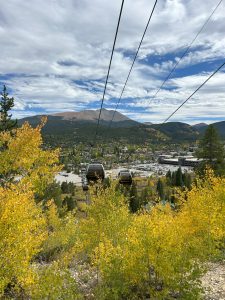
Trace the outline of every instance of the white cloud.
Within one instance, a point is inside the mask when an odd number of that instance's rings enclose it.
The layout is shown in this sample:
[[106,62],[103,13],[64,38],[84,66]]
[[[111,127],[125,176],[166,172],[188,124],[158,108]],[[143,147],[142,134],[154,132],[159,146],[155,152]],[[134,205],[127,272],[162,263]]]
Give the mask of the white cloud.
[[[145,121],[150,121],[159,123],[163,121],[188,97],[192,94],[194,90],[208,78],[209,74],[205,72],[205,74],[182,77],[170,80],[170,84],[176,88],[176,89],[170,91],[168,90],[162,90],[159,97],[157,99],[151,100],[151,98],[147,98],[143,100],[137,100],[133,102],[131,106],[135,108],[139,111],[140,108],[144,108],[144,113],[138,114],[135,119],[139,118]],[[225,94],[225,73],[222,72],[217,74],[197,93],[171,118],[171,121],[182,121],[190,123],[196,123],[196,120],[200,121],[203,120],[208,120],[208,122],[212,122],[212,118],[224,119],[225,113],[225,108],[224,104]]]
[[[5,82],[12,90],[17,101],[15,109],[21,116],[24,109],[24,115],[41,107],[45,112],[82,109],[97,101],[100,103],[121,1],[93,0],[48,0],[29,1],[17,0],[2,1],[0,8],[0,37],[1,41],[0,74],[3,78],[0,82]],[[174,64],[176,53],[182,51],[189,44],[217,4],[214,0],[199,0],[196,6],[196,0],[163,0],[158,2],[142,47],[130,78],[124,96],[129,97],[129,101],[123,100],[127,110],[132,113],[134,107],[139,106],[144,112],[132,116],[136,119],[148,118],[157,121],[162,119],[194,89],[206,75],[202,73],[191,76],[173,78],[168,82],[167,87],[175,87],[175,90],[162,90],[156,99],[148,107],[147,102]],[[154,2],[153,0],[127,0],[125,3],[106,96],[106,104],[115,103],[115,99],[120,93],[132,61],[132,55],[126,54],[135,52]],[[193,49],[184,59],[179,67],[183,69],[201,62],[212,61],[225,57],[225,31],[224,22],[225,6],[223,2],[195,43]],[[220,116],[216,107],[220,107],[221,114],[225,113],[220,104],[224,91],[224,74],[218,74],[189,104],[197,103],[201,108],[201,103],[214,99],[215,110],[206,107],[206,111],[196,108],[199,117],[213,114]],[[188,114],[192,111],[185,108],[179,116],[188,121]],[[161,56],[162,60],[155,61],[151,58],[152,54]],[[146,116],[146,108],[155,113]],[[163,103],[162,110],[157,106]],[[165,56],[175,54],[174,58]],[[5,79],[6,74],[11,74]]]

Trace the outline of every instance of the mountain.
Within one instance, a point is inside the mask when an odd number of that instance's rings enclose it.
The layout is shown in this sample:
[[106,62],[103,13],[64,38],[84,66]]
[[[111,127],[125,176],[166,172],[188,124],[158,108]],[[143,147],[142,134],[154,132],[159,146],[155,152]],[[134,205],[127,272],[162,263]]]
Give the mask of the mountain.
[[[219,134],[219,136],[223,139],[225,139],[225,121],[219,121],[221,122],[216,122],[212,124],[217,130]],[[203,126],[199,128],[198,129],[199,133],[202,135],[203,135],[208,126],[207,124],[207,126]]]
[[149,126],[163,133],[167,136],[174,141],[178,142],[181,141],[192,141],[196,140],[199,136],[199,134],[198,130],[194,128],[190,125],[185,123],[179,122],[167,122],[169,123],[159,124],[153,124]]
[[[87,111],[75,112],[71,112],[59,113],[47,116],[47,122],[42,131],[45,142],[46,142],[52,145],[68,146],[74,143],[92,143],[95,136],[97,122],[99,114],[99,110],[85,110]],[[115,113],[114,119],[109,129],[109,125],[115,111],[103,109],[101,115],[100,124],[98,134],[98,140],[110,141],[114,140],[121,141],[129,141],[132,143],[142,144],[146,139],[151,139],[155,134],[152,135],[139,127],[141,124],[129,118],[118,112]],[[37,116],[28,117],[18,120],[18,125],[21,126],[26,121],[30,123],[34,127],[40,124],[41,118],[45,115],[35,115]]]
[[[217,130],[219,134],[219,136],[223,139],[225,139],[225,121],[219,121],[221,122],[216,122],[212,124]],[[201,124],[197,124],[191,127],[195,128],[198,131],[201,136],[203,135],[208,126],[208,125],[204,123],[199,123]]]
[[[208,125],[204,123],[197,124],[193,126],[180,122],[170,122],[162,124],[152,124],[149,122],[143,123],[139,123],[118,112],[115,113],[114,120],[109,128],[110,122],[115,111],[103,109],[102,111],[98,135],[98,140],[111,142],[112,141],[125,142],[137,144],[142,144],[146,142],[156,143],[163,142],[175,142],[173,143],[191,142],[201,138]],[[99,110],[87,110],[79,112],[66,112],[48,115],[48,120],[42,131],[45,140],[55,145],[71,145],[71,143],[92,143],[95,135],[96,127],[99,114]],[[32,126],[37,126],[40,122],[42,115],[38,115],[18,120],[18,124],[21,125],[27,120]],[[214,125],[218,130],[222,138],[225,138],[225,121],[214,123]]]
[[[42,131],[45,142],[51,145],[65,147],[75,143],[83,143],[88,144],[92,143],[95,136],[97,122],[99,114],[99,110],[85,110],[87,111],[75,112],[69,112],[59,113],[47,116],[47,122]],[[103,109],[101,115],[100,124],[98,134],[98,141],[106,141],[110,142],[115,141],[122,143],[144,144],[146,141],[154,143],[166,140],[170,139],[159,131],[144,124],[135,121],[118,112],[115,113],[114,120],[109,129],[109,125],[113,116],[114,112],[113,110],[109,110]],[[18,120],[18,125],[21,126],[26,121],[28,122],[33,126],[40,124],[41,118],[45,115],[37,115],[35,116],[29,117]]]
[[222,122],[217,122],[213,124],[218,131],[221,138],[225,139],[225,121],[220,121]]
[[[85,111],[75,112],[69,112],[57,113],[50,116],[62,117],[63,120],[82,121],[92,121],[96,122],[99,116],[99,110],[83,110]],[[112,119],[114,112],[114,110],[108,110],[103,108],[101,114],[101,120],[106,122],[110,122]],[[113,120],[114,118],[114,122],[132,121],[133,122],[137,123],[124,115],[116,111]]]
[[[106,125],[110,123],[113,117],[113,120],[111,124],[112,127],[129,126],[133,126],[138,125],[138,122],[137,122],[118,112],[116,111],[114,114],[114,110],[108,110],[103,108],[101,114],[100,122],[102,125]],[[97,122],[99,115],[99,111],[101,110],[83,110],[85,111],[75,112],[67,112],[59,113],[51,115],[53,117],[58,117],[62,118],[62,120],[72,121],[73,122],[84,122],[97,123]]]
[[[51,123],[55,123],[55,122],[64,124],[66,122],[74,123],[74,125],[80,124],[79,125],[88,123],[93,125],[93,123],[97,124],[97,122],[99,115],[99,110],[86,110],[78,112],[65,112],[53,114],[48,115],[48,121],[46,126],[51,126]],[[102,109],[100,121],[100,125],[109,125],[112,119],[111,127],[124,127],[137,126],[139,123],[135,121],[116,111],[114,115],[114,110]],[[39,115],[35,116],[29,117],[19,120],[19,123],[26,121],[33,125],[35,125],[39,123],[41,119],[44,115]]]
[[197,123],[199,124],[192,125],[192,127],[198,130],[202,130],[202,129],[207,127],[208,125],[205,123]]

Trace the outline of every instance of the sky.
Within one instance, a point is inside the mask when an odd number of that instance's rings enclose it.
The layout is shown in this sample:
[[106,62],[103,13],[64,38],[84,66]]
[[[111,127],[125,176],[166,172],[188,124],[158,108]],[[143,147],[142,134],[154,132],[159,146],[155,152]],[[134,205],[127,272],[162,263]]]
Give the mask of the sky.
[[[120,8],[121,0],[28,0],[9,0],[0,2],[0,38],[1,42],[0,69],[0,89],[5,83],[9,92],[15,99],[13,117],[18,118],[40,114],[48,114],[67,111],[80,111],[86,109],[100,109],[102,95]],[[159,0],[119,107],[118,111],[135,120],[145,122],[162,123],[225,59],[225,0],[223,1],[168,81],[153,100],[152,97],[184,51],[191,42],[220,0]],[[134,56],[153,6],[154,0],[125,0],[121,21],[104,103],[105,109],[114,109],[132,62]],[[194,124],[202,122],[209,123],[225,120],[225,66],[169,120]]]

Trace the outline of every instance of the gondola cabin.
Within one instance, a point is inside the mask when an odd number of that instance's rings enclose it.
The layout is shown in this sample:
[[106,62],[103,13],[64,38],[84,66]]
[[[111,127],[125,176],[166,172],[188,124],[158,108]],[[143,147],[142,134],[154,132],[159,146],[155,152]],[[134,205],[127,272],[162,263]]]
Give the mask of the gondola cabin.
[[122,170],[118,173],[119,183],[122,184],[132,184],[132,176],[130,171],[128,170]]
[[100,163],[91,163],[93,164],[89,164],[87,168],[86,179],[87,177],[88,182],[93,181],[91,182],[95,182],[99,180],[103,181],[105,178],[105,171],[103,165]]

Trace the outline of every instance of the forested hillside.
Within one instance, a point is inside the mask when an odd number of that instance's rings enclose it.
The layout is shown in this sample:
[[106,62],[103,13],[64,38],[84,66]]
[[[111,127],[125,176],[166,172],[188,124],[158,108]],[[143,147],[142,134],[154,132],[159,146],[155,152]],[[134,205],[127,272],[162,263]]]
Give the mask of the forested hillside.
[[[200,126],[193,126],[180,122],[171,122],[163,124],[143,124],[134,121],[121,114],[117,113],[115,119],[111,124],[111,119],[113,115],[113,111],[104,109],[103,117],[100,123],[100,134],[99,136],[100,142],[105,141],[112,141],[110,140],[128,142],[132,144],[142,144],[147,141],[151,143],[165,143],[168,141],[175,143],[181,143],[194,142],[202,137],[208,125]],[[55,145],[60,141],[68,145],[73,141],[74,142],[90,143],[95,133],[97,121],[96,117],[98,113],[98,110],[87,110],[79,113],[75,112],[71,112],[47,116],[47,122],[42,132],[46,142]],[[25,118],[17,121],[20,126],[27,120],[32,126],[37,126],[40,122],[42,115]],[[225,122],[219,122],[214,124],[222,138],[225,138],[224,133],[225,132],[224,127]]]

